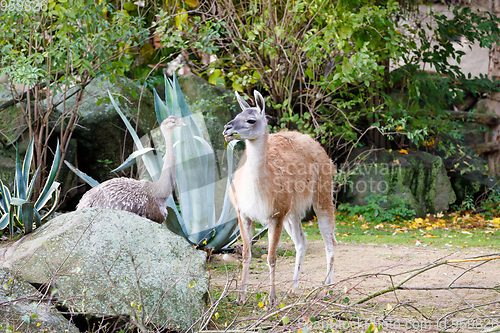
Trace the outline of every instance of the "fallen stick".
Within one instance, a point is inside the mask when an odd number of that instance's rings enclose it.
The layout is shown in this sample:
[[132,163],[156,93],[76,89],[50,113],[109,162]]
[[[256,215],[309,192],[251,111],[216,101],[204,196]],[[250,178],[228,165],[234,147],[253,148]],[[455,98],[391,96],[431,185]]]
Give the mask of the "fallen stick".
[[468,259],[454,260],[448,260],[448,263],[456,263],[467,262],[482,261],[486,261],[500,259],[500,256],[493,256],[493,257],[475,258]]

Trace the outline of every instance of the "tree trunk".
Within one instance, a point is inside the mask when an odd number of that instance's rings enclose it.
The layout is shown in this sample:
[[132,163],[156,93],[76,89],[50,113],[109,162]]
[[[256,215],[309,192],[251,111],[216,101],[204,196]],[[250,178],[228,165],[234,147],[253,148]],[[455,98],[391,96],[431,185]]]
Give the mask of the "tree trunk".
[[[492,80],[495,79],[500,79],[500,45],[497,44],[490,50],[489,55],[488,78]],[[490,113],[495,114],[500,117],[500,92],[493,92],[488,95],[486,106],[487,109]],[[488,154],[487,155],[488,164],[490,172],[497,173],[500,169],[500,151],[497,150]],[[500,143],[500,125],[491,126],[492,131],[485,134],[485,141],[488,143]],[[493,6],[492,10],[494,15],[500,18],[500,0],[493,0]]]

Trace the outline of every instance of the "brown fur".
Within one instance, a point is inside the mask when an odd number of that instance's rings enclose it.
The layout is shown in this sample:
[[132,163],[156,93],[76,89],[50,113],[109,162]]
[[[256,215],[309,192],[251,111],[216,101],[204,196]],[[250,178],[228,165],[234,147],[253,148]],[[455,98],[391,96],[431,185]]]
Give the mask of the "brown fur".
[[[267,170],[260,175],[260,194],[267,201],[272,203],[274,214],[279,214],[284,216],[289,212],[296,209],[302,212],[314,203],[318,205],[324,210],[328,210],[329,214],[334,214],[334,210],[332,194],[332,182],[333,176],[336,172],[335,166],[319,143],[307,135],[291,131],[269,134],[267,154]],[[235,189],[242,187],[249,180],[245,170],[245,158],[243,158],[235,174],[230,197],[234,206],[238,207],[238,199]]]

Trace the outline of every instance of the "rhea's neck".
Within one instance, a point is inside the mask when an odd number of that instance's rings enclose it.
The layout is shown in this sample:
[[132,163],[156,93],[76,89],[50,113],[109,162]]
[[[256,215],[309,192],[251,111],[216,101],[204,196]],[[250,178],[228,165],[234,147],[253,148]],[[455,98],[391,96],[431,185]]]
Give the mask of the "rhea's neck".
[[163,133],[165,141],[165,146],[166,152],[164,157],[164,161],[161,174],[159,179],[155,182],[153,187],[154,195],[159,198],[166,198],[170,195],[175,184],[175,156],[173,144],[172,139],[172,130],[170,130],[165,133]]

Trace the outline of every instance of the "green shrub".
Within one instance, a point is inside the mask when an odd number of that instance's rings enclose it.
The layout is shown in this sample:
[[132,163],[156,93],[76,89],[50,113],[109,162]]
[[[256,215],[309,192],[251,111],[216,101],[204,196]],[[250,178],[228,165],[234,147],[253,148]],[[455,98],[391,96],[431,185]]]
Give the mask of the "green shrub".
[[394,222],[400,219],[412,219],[416,214],[414,210],[409,208],[404,199],[397,197],[393,195],[385,196],[378,194],[372,194],[367,197],[367,204],[363,206],[356,205],[353,207],[347,203],[340,204],[338,208],[339,212],[345,213],[350,216],[354,216],[356,215],[361,216],[368,222],[373,222],[377,223],[382,222]]
[[[39,174],[40,166],[34,173],[30,180],[30,167],[33,156],[33,138],[29,145],[23,162],[21,163],[18,149],[16,152],[16,164],[14,188],[12,197],[8,188],[7,188],[0,179],[0,210],[3,214],[0,219],[0,229],[4,229],[9,226],[10,235],[12,238],[16,229],[23,233],[27,234],[33,232],[33,226],[38,227],[44,223],[57,206],[59,199],[59,183],[55,181],[56,174],[59,167],[61,158],[59,142],[58,142],[52,165],[45,184],[36,202],[31,201],[35,183]],[[51,206],[45,214],[41,215],[41,210],[51,199]]]

